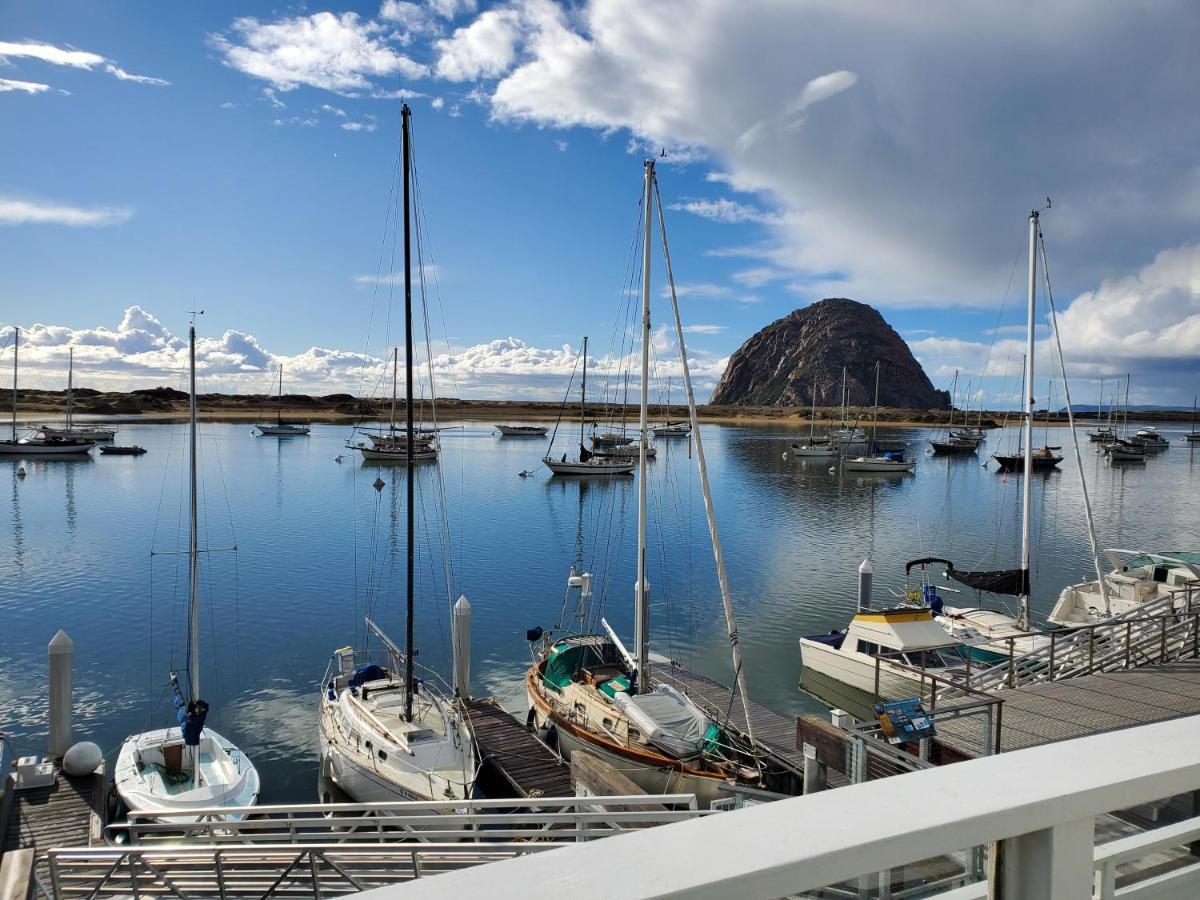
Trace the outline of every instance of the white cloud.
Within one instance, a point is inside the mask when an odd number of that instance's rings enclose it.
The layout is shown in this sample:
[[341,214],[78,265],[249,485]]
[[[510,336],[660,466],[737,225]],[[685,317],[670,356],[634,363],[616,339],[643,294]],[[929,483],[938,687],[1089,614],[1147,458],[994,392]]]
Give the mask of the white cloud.
[[369,122],[347,121],[340,123],[340,127],[344,130],[352,132],[376,132],[377,126],[374,122]]
[[438,76],[453,81],[465,81],[499,76],[510,68],[515,58],[517,45],[523,34],[522,16],[518,8],[501,8],[487,10],[468,26],[456,30],[450,38],[437,41],[434,45],[438,55],[435,71]]
[[427,0],[428,7],[438,15],[448,19],[454,18],[461,14],[472,12],[477,8],[477,0]]
[[857,74],[848,71],[840,70],[817,77],[808,82],[798,96],[786,104],[777,116],[762,119],[744,131],[738,138],[735,145],[738,153],[743,155],[755,143],[761,139],[773,128],[794,132],[804,124],[806,110],[811,106],[852,87],[857,81]]
[[431,107],[435,110],[441,110],[444,105],[444,99],[439,96],[433,98],[430,103]]
[[127,208],[107,207],[86,208],[38,202],[0,196],[0,225],[37,224],[55,224],[84,227],[122,224],[130,218],[133,211]]
[[347,113],[343,109],[327,104],[321,104],[320,110],[338,117],[345,118]]
[[721,333],[727,330],[727,326],[714,324],[696,324],[684,326],[683,331],[686,333],[693,333],[707,335],[712,335]]
[[554,142],[556,149],[560,152],[566,152],[569,147],[569,143],[564,140],[555,140]]
[[[398,272],[382,273],[377,275],[359,274],[352,277],[353,283],[361,285],[390,285],[403,284],[404,278],[403,270]],[[438,278],[440,270],[438,265],[426,265],[420,270],[427,279]]]
[[751,288],[757,288],[786,277],[788,273],[779,269],[771,267],[756,267],[732,273],[732,280],[741,285]]
[[710,199],[694,199],[668,204],[666,208],[676,211],[682,211],[724,224],[737,224],[750,222],[765,223],[777,221],[777,217],[752,205],[741,203],[724,198],[714,200]]
[[275,89],[286,92],[303,85],[345,94],[372,88],[372,78],[399,74],[408,78],[420,78],[428,73],[427,68],[387,45],[384,26],[377,22],[361,20],[355,13],[348,12],[338,16],[327,11],[308,16],[300,16],[269,23],[250,17],[236,18],[226,34],[211,35],[210,40],[222,55],[226,65],[253,77],[269,82]]
[[32,95],[49,90],[49,84],[6,79],[0,79],[0,92],[14,92],[21,91]]
[[0,63],[11,57],[35,59],[49,64],[87,70],[92,70],[98,67],[120,80],[153,85],[166,86],[171,83],[160,78],[131,74],[120,67],[113,61],[96,53],[70,48],[61,48],[53,45],[36,42],[14,42],[0,41]]

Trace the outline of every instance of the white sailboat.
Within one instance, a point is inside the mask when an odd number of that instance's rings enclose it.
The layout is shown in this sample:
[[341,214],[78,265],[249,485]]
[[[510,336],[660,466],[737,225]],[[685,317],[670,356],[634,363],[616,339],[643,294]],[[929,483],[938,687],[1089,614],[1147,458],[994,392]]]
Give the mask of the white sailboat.
[[[586,423],[586,397],[588,337],[584,335],[582,347],[582,370],[579,439],[579,453],[577,459],[569,459],[565,452],[560,459],[555,459],[547,452],[542,461],[554,475],[582,477],[603,477],[631,474],[637,466],[631,452],[613,456],[601,456],[583,446]],[[602,437],[593,437],[593,447],[623,446],[625,444],[610,444]]]
[[179,726],[130,735],[121,745],[113,773],[113,787],[125,809],[150,814],[164,822],[185,823],[197,820],[189,811],[201,808],[220,806],[254,806],[260,791],[259,774],[247,756],[228,740],[205,726],[210,704],[201,698],[199,537],[198,530],[197,421],[195,359],[195,327],[189,333],[190,408],[189,423],[189,603],[187,692],[183,690],[174,671],[170,677]]
[[826,459],[838,457],[838,450],[829,437],[819,438],[815,435],[816,401],[816,390],[817,382],[814,374],[812,390],[812,407],[810,417],[810,431],[807,441],[803,443],[793,442],[791,451],[792,457],[803,458],[813,458]]
[[[685,437],[691,434],[691,422],[686,420],[671,421],[668,417],[667,420],[652,427],[652,432],[655,437]],[[668,376],[666,404],[663,415],[669,415],[670,407],[670,397],[671,381]]]
[[864,445],[867,440],[867,435],[862,429],[856,426],[849,426],[847,422],[848,391],[847,378],[847,367],[843,365],[842,382],[842,414],[840,427],[833,431],[829,432],[828,436],[832,443],[843,449]]
[[321,773],[358,802],[402,800],[463,800],[471,797],[476,767],[470,727],[458,703],[441,692],[431,678],[418,681],[414,673],[415,464],[420,451],[414,439],[413,330],[410,228],[410,107],[402,105],[405,330],[407,372],[404,459],[406,466],[406,642],[402,651],[368,618],[367,625],[388,651],[387,667],[356,658],[352,647],[336,650],[320,694]]
[[[360,442],[346,444],[350,449],[358,449],[365,461],[407,464],[421,462],[437,461],[439,449],[436,442],[436,433],[419,432],[412,428],[398,429],[395,420],[396,413],[398,366],[398,348],[393,348],[393,370],[391,412],[388,431],[379,433],[368,433],[370,445]],[[412,365],[410,357],[407,363],[407,396],[411,398],[412,391]],[[413,403],[410,398],[407,405],[409,414]],[[410,442],[413,450],[409,452]]]
[[40,437],[48,439],[69,439],[74,438],[99,442],[111,441],[118,430],[114,427],[94,424],[88,425],[75,425],[73,415],[73,346],[69,351],[69,365],[66,401],[66,422],[63,429],[44,424],[37,433]]
[[[646,579],[648,510],[647,465],[649,394],[651,231],[656,203],[674,309],[677,338],[704,501],[741,699],[748,704],[745,675],[717,528],[678,309],[653,161],[646,161],[644,173],[643,222],[640,436],[638,442],[638,511],[634,649],[631,654],[603,619],[604,633],[581,633],[559,638],[534,630],[535,660],[526,675],[525,684],[533,725],[548,735],[552,734],[566,757],[581,749],[610,763],[649,792],[685,791],[695,794],[700,804],[707,807],[729,783],[783,791],[786,773],[769,771],[754,747],[752,732],[743,738],[675,688],[655,681],[649,644],[649,585]],[[586,590],[584,577],[573,575],[568,585]]]
[[13,326],[13,377],[12,400],[11,439],[0,440],[0,456],[47,457],[58,457],[85,456],[95,447],[96,441],[77,437],[52,437],[48,436],[24,438],[19,438],[17,417],[18,405],[18,366],[20,333],[18,328]]
[[282,417],[283,391],[283,367],[282,362],[279,367],[278,382],[279,386],[277,412],[277,421],[273,423],[259,423],[254,426],[262,436],[305,436],[310,434],[311,428],[307,423],[299,423],[283,422]]
[[915,467],[915,461],[906,459],[902,451],[895,450],[879,451],[877,440],[880,364],[877,360],[875,371],[875,390],[874,413],[871,440],[873,455],[844,459],[842,463],[843,471],[861,473],[888,474],[901,474],[911,472]]

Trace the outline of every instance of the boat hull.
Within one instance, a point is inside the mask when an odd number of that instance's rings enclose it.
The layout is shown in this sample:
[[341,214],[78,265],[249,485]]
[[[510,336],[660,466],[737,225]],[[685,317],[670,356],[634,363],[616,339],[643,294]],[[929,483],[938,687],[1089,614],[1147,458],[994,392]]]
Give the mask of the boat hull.
[[95,446],[93,441],[84,441],[77,443],[62,441],[39,442],[33,441],[0,441],[0,456],[52,457],[67,456],[73,456],[80,457],[88,455]]
[[529,426],[511,426],[497,425],[496,427],[502,437],[544,437],[548,431],[547,427]]
[[[807,638],[800,638],[800,649],[803,672],[815,672],[837,683],[851,688],[872,698],[876,697],[876,666],[874,658],[861,653],[845,653],[840,650]],[[878,666],[879,677],[878,696],[884,699],[895,699],[916,696],[920,693],[920,678],[914,673],[893,668],[885,662]]]
[[626,457],[620,457],[610,462],[586,462],[570,461],[566,462],[544,459],[543,463],[549,468],[554,475],[573,477],[607,477],[629,475],[637,468],[637,463]]
[[67,429],[60,429],[48,427],[43,427],[39,433],[48,438],[67,439],[74,438],[87,441],[110,441],[114,439],[116,432],[115,428],[100,428],[78,427]]
[[912,472],[915,467],[915,462],[872,458],[856,458],[843,461],[843,469],[848,472],[888,474],[895,474]]
[[[406,464],[408,460],[406,448],[396,449],[386,449],[379,447],[371,447],[361,446],[357,448],[365,461],[382,462],[393,464]],[[413,458],[414,463],[437,461],[438,456],[438,450],[420,447],[414,447]]]
[[823,459],[833,459],[838,458],[839,454],[836,448],[831,446],[806,446],[793,444],[790,452],[793,457],[798,458]]
[[[1006,473],[1022,473],[1024,469],[1024,459],[1023,455],[1005,456],[996,455],[992,457],[998,463],[998,471]],[[1032,471],[1046,472],[1055,470],[1064,457],[1058,456],[1040,457],[1035,455],[1032,460]]]
[[305,436],[309,435],[311,430],[309,426],[305,425],[264,425],[260,424],[255,426],[261,436]]

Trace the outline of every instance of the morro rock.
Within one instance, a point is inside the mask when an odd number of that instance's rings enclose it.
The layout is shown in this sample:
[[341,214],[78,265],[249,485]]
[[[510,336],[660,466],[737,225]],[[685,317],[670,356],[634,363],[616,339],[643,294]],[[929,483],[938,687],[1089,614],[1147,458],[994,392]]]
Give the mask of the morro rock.
[[911,409],[944,409],[950,404],[949,392],[936,390],[902,338],[873,307],[846,298],[828,298],[796,311],[770,324],[746,341],[732,356],[709,402],[715,405],[810,406],[815,377],[817,406],[840,406],[843,366],[846,370],[848,404],[866,407],[874,402],[875,363],[880,361],[880,406]]

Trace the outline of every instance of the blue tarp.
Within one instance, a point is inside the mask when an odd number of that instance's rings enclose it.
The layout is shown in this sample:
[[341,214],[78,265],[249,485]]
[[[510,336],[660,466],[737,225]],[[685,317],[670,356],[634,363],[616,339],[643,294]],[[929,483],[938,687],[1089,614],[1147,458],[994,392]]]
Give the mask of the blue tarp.
[[349,683],[351,687],[357,687],[367,682],[385,679],[389,677],[387,669],[375,664],[365,664],[358,667]]

